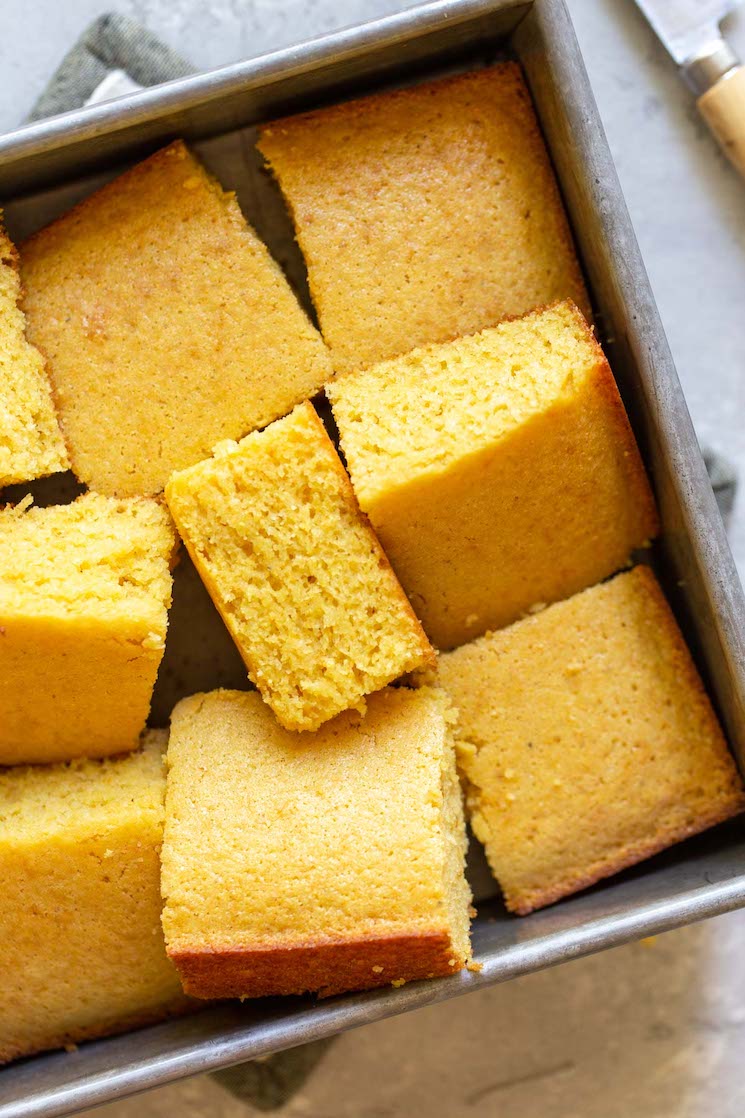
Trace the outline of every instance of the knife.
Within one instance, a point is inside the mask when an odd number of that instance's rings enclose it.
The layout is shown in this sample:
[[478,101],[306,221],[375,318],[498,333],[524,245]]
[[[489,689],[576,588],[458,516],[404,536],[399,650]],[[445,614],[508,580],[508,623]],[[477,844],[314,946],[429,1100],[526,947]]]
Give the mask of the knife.
[[697,104],[701,114],[728,157],[745,178],[745,67],[720,33],[720,24],[724,17],[737,7],[741,0],[635,0],[638,6],[669,53],[677,64],[684,78],[697,97]]

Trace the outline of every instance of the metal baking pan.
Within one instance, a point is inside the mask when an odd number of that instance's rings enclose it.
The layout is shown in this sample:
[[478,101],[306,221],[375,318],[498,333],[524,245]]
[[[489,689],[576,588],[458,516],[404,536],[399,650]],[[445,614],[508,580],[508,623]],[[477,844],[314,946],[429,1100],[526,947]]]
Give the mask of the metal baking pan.
[[[304,294],[302,271],[276,191],[254,156],[252,127],[261,120],[385,86],[487,62],[506,53],[517,57],[525,68],[560,181],[593,297],[599,334],[611,360],[655,488],[665,530],[656,552],[659,571],[720,713],[741,768],[745,759],[745,602],[637,246],[568,15],[562,0],[438,0],[397,15],[267,56],[32,125],[0,138],[0,192],[12,236],[24,236],[132,161],[180,134],[190,140],[225,184],[236,188],[244,208]],[[0,1072],[0,1118],[62,1115],[186,1076],[225,1066],[474,990],[531,971],[745,905],[745,829],[736,821],[678,847],[587,892],[522,920],[507,915],[476,854],[471,870],[480,904],[473,931],[475,953],[483,971],[315,1003],[312,999],[264,1000],[211,1008],[187,1018],[12,1065]],[[237,669],[224,645],[206,657],[204,639],[198,680],[190,676],[187,663],[170,663],[159,686],[155,713],[162,718],[176,692],[228,682]],[[186,568],[172,623],[190,633],[195,621],[190,596],[200,591]]]

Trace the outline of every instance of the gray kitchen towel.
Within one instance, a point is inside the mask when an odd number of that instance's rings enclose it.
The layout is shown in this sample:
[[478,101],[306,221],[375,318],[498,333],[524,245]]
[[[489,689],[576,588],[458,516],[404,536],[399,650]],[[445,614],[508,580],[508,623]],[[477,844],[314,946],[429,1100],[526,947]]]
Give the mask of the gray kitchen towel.
[[141,25],[118,13],[110,13],[102,16],[92,23],[65,57],[31,111],[30,120],[51,116],[82,106],[91,100],[103,84],[105,90],[110,82],[110,96],[141,86],[149,86],[194,73],[194,68]]
[[[118,13],[109,13],[98,18],[84,33],[62,62],[30,114],[32,120],[61,113],[95,101],[106,100],[141,87],[153,85],[192,73],[193,67],[138,23]],[[279,1110],[297,1092],[322,1058],[333,1039],[310,1043],[264,1059],[248,1062],[213,1074],[212,1078],[236,1097],[262,1111]],[[733,509],[737,480],[732,464],[706,449],[704,456],[719,506],[726,524]]]

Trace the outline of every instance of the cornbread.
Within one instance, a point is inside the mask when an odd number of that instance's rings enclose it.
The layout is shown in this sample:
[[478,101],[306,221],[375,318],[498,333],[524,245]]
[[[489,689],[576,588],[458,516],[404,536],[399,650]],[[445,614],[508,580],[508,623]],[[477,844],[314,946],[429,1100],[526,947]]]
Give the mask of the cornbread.
[[0,487],[29,480],[68,469],[68,461],[55,412],[43,359],[38,351],[26,340],[24,315],[19,306],[21,291],[17,254],[0,221]]
[[369,699],[366,716],[347,711],[312,735],[284,731],[257,693],[218,691],[185,699],[174,709],[169,746],[165,833],[162,858],[163,922],[168,954],[177,966],[187,992],[198,997],[248,997],[316,991],[324,995],[453,973],[469,960],[469,890],[464,877],[465,831],[450,728],[451,712],[443,692],[433,688],[411,689],[384,689]]
[[262,128],[259,148],[275,174],[293,217],[321,327],[337,371],[346,372],[410,351],[414,347],[467,334],[559,299],[571,298],[589,313],[589,304],[554,176],[519,65],[505,62],[494,67],[370,97],[275,122]]
[[81,755],[97,757],[134,749],[147,718],[151,696],[163,652],[171,592],[170,560],[175,546],[175,534],[167,511],[152,498],[115,499],[88,493],[69,505],[43,508],[28,507],[28,501],[0,510],[0,765],[67,760]]
[[288,412],[294,404],[316,392],[331,373],[330,358],[317,332],[299,306],[282,273],[242,215],[234,195],[225,192],[181,142],[176,142],[115,180],[28,241],[21,250],[29,335],[47,357],[73,467],[79,479],[103,494],[122,496],[158,493],[172,472],[201,460],[220,439],[237,438]]
[[585,887],[745,809],[745,794],[709,701],[672,614],[652,571],[641,566],[440,658],[440,678],[460,712],[461,758],[472,828],[482,842],[509,909],[522,915]]
[[283,725],[292,730],[311,730],[406,672],[433,661],[433,653],[371,529],[358,508],[345,470],[313,406],[305,402],[283,419],[239,442],[217,446],[214,457],[171,477],[165,495],[181,535],[244,660],[250,676]]
[[131,1028],[163,1017],[187,1006],[176,971],[166,956],[160,922],[159,853],[162,840],[165,782],[162,755],[167,742],[165,733],[150,732],[141,750],[122,759],[9,769],[0,772],[0,879],[2,883],[0,914],[3,983],[0,1004],[0,1061]]
[[610,575],[625,564],[632,550],[654,536],[658,527],[653,501],[630,427],[609,366],[588,325],[573,304],[565,302],[450,343],[427,347],[341,379],[327,388],[354,488],[428,636],[441,650],[460,645],[487,630],[510,624],[532,606],[564,598]]

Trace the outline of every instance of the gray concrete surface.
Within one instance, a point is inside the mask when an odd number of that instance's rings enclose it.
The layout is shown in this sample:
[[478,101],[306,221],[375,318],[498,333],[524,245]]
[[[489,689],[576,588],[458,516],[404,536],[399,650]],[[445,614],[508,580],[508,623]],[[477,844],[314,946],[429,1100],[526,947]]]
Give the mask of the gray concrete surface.
[[[663,937],[650,945],[633,945],[347,1035],[336,1046],[287,1113],[294,1118],[392,1118],[407,1114],[458,1118],[474,1113],[504,1118],[741,1118],[745,1108],[745,1078],[742,1073],[745,1038],[745,913],[738,913]],[[694,420],[701,437],[745,468],[745,186],[720,157],[669,63],[628,0],[568,0],[584,55]],[[202,68],[217,65],[411,5],[391,0],[112,0],[111,6],[145,23]],[[23,117],[63,53],[89,21],[108,8],[103,0],[0,0],[0,129],[8,129]],[[245,1109],[208,1080],[194,1080],[96,1111],[105,1118],[238,1117]],[[745,574],[745,497],[736,511],[731,538],[741,572]],[[729,20],[730,35],[745,56],[745,13]]]

